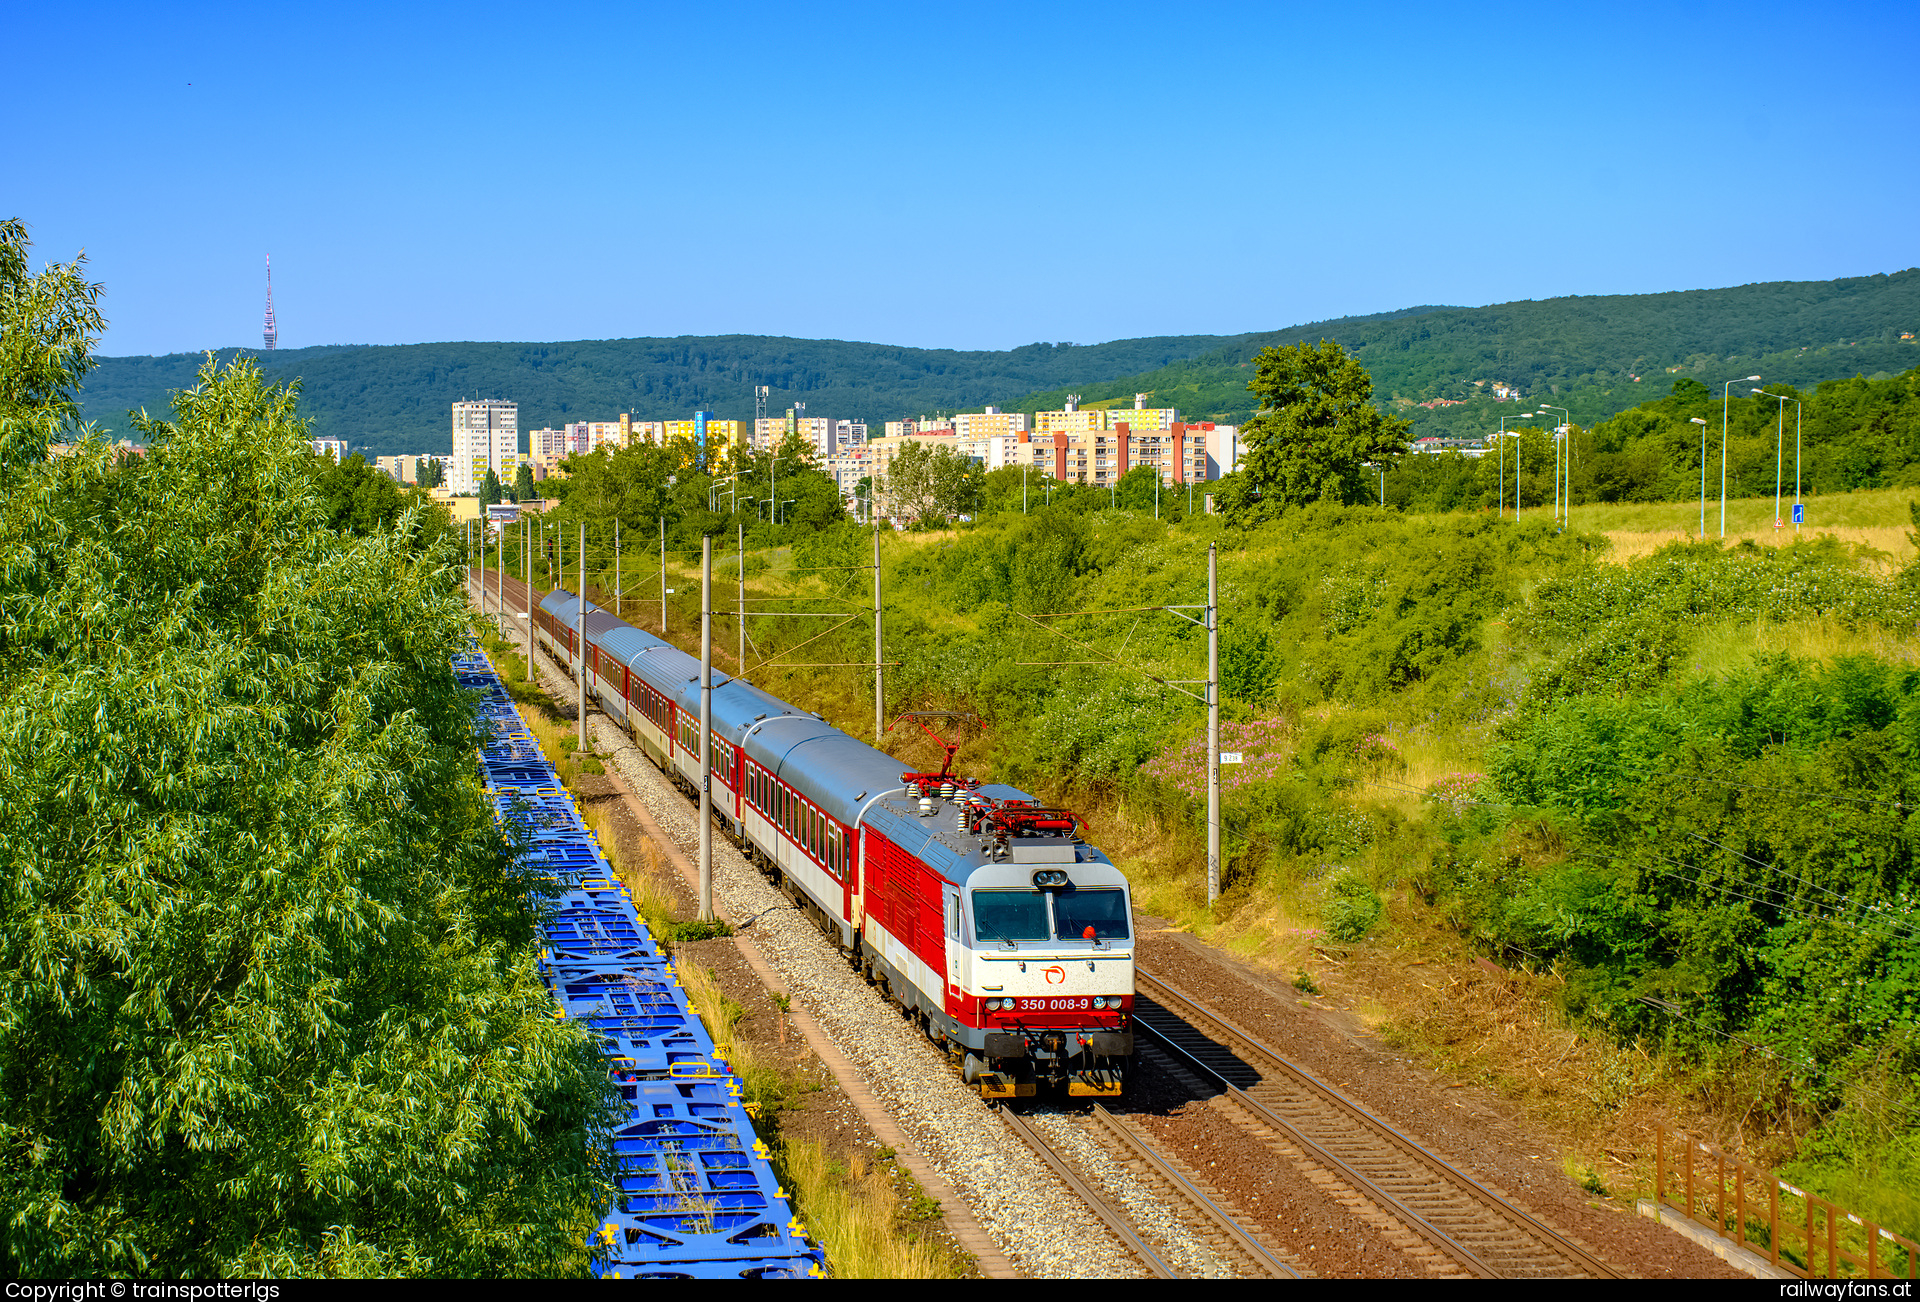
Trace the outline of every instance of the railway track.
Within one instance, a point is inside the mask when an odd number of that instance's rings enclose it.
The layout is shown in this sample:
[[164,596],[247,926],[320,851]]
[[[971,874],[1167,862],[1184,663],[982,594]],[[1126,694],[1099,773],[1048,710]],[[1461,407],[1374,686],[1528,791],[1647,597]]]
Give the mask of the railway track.
[[[1296,1272],[1258,1240],[1192,1178],[1179,1170],[1128,1124],[1096,1103],[1084,1119],[1089,1138],[1105,1147],[1116,1162],[1151,1190],[1153,1198],[1235,1270],[1236,1276],[1250,1278],[1300,1278]],[[1125,1211],[1084,1179],[1026,1118],[1004,1106],[999,1113],[1010,1131],[1036,1153],[1103,1222],[1153,1276],[1161,1278],[1190,1277],[1168,1261],[1175,1254],[1153,1247]]]
[[1529,1213],[1483,1185],[1378,1116],[1166,982],[1137,969],[1134,1025],[1169,1056],[1223,1090],[1227,1113],[1273,1147],[1290,1147],[1319,1165],[1421,1241],[1427,1255],[1445,1260],[1451,1273],[1493,1278],[1618,1277],[1618,1272]]

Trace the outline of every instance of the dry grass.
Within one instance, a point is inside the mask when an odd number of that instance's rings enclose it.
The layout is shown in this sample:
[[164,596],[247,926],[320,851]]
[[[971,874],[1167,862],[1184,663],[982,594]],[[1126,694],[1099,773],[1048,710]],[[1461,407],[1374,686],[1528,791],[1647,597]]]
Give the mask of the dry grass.
[[1867,655],[1895,663],[1920,664],[1920,637],[1875,625],[1849,628],[1837,619],[1829,617],[1777,623],[1765,620],[1710,626],[1701,633],[1689,662],[1688,676],[1711,676],[1749,667],[1758,654],[1782,653],[1828,665],[1841,656]]
[[672,935],[674,897],[669,884],[669,867],[660,851],[650,838],[641,838],[639,862],[635,863],[619,844],[610,813],[603,808],[589,806],[582,811],[583,822],[596,836],[618,879],[627,889],[643,922],[658,936]]
[[907,1213],[891,1180],[855,1155],[845,1169],[830,1161],[819,1141],[800,1141],[784,1146],[775,1161],[785,1181],[808,1211],[810,1233],[826,1250],[829,1273],[838,1278],[897,1279],[957,1278],[961,1274],[954,1259],[919,1237],[904,1223]]
[[[1911,527],[1909,504],[1917,495],[1913,489],[1889,489],[1827,495],[1805,499],[1807,524],[1797,530],[1792,526],[1790,491],[1780,510],[1786,523],[1778,529],[1773,526],[1775,502],[1771,496],[1730,500],[1727,505],[1726,546],[1749,540],[1760,546],[1786,546],[1797,540],[1830,536],[1849,546],[1883,554],[1892,565],[1911,562],[1915,552],[1907,537]],[[1620,564],[1649,554],[1670,543],[1698,541],[1700,534],[1700,509],[1697,503],[1598,504],[1572,508],[1569,527],[1581,532],[1604,534],[1614,544],[1608,558]],[[1720,542],[1720,507],[1717,498],[1707,503],[1706,537]]]
[[675,965],[676,972],[694,1010],[704,1022],[715,1045],[715,1054],[739,1070],[744,1059],[751,1057],[751,1047],[740,1038],[737,1026],[745,1010],[721,990],[712,970],[693,963],[680,962]]
[[[1737,533],[1729,529],[1728,546],[1748,539],[1761,546],[1789,546],[1800,537],[1809,540],[1821,537],[1832,537],[1852,547],[1885,554],[1891,564],[1905,564],[1914,558],[1915,550],[1907,540],[1908,527],[1894,526],[1808,528],[1797,535],[1791,527],[1776,531],[1770,525],[1763,530]],[[1697,541],[1697,531],[1678,530],[1653,532],[1607,531],[1606,535],[1613,545],[1606,558],[1620,564],[1651,554],[1670,543]],[[1717,540],[1717,534],[1710,530],[1710,537]]]
[[[1920,494],[1913,489],[1883,489],[1805,497],[1807,523],[1802,532],[1826,528],[1909,526],[1908,504]],[[1633,532],[1698,534],[1700,515],[1698,499],[1680,502],[1592,504],[1571,508],[1571,527],[1580,532]],[[1730,499],[1727,505],[1728,536],[1773,535],[1774,501],[1771,493],[1764,496]],[[1720,507],[1716,496],[1707,502],[1707,530],[1710,537],[1718,537]],[[1781,532],[1791,533],[1791,486],[1789,482],[1780,513],[1789,522]]]

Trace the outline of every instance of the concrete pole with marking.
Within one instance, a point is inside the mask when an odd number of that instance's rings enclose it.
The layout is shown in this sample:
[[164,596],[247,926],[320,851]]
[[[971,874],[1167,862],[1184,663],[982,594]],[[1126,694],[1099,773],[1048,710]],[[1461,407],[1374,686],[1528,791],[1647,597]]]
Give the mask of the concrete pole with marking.
[[665,638],[668,625],[666,551],[666,538],[664,524],[664,516],[660,516],[660,578],[661,600],[661,636]]
[[619,520],[615,518],[615,559],[614,576],[616,591],[616,617],[620,617],[622,613],[621,545]]
[[477,545],[478,559],[478,606],[481,624],[485,621],[485,567],[484,532],[482,526]]
[[713,921],[712,882],[711,713],[712,686],[711,633],[712,604],[711,591],[712,540],[710,535],[703,538],[700,722],[699,851],[699,921]]
[[504,593],[504,522],[496,540],[496,615],[502,640],[506,635]]
[[534,680],[535,668],[534,664],[535,644],[533,587],[531,581],[533,559],[533,536],[530,528],[523,530],[523,543],[526,555],[525,582],[526,595],[527,637],[526,680],[530,685]]
[[1207,621],[1208,637],[1209,677],[1207,685],[1208,731],[1207,895],[1210,907],[1220,894],[1220,811],[1219,663],[1217,573],[1217,545],[1209,544]]
[[885,730],[884,709],[884,695],[882,589],[880,535],[876,524],[873,556],[874,628],[875,659],[874,669],[875,747],[881,750]]
[[580,527],[581,588],[576,608],[576,627],[577,631],[575,657],[577,682],[578,750],[583,755],[588,753],[586,694],[586,642],[584,626],[584,572],[585,526],[583,521]]

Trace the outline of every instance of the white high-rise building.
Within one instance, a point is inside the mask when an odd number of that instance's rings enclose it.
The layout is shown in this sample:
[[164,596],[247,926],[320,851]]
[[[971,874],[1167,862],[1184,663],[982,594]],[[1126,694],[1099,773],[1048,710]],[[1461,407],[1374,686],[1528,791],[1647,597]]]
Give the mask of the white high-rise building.
[[452,456],[447,475],[447,486],[455,495],[477,493],[488,470],[510,482],[518,462],[517,403],[503,400],[479,400],[452,403]]

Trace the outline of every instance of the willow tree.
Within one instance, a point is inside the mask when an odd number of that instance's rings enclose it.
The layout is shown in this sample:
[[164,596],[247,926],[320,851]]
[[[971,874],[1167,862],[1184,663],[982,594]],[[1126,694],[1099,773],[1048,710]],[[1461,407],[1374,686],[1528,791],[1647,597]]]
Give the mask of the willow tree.
[[[609,1084],[596,1051],[553,1011],[535,968],[533,889],[497,832],[473,767],[471,704],[448,667],[467,636],[455,559],[411,511],[362,537],[331,528],[303,462],[307,438],[291,391],[266,386],[251,363],[205,367],[168,422],[136,418],[148,451],[130,458],[90,431],[62,434],[100,316],[76,264],[28,274],[24,228],[0,224],[0,834],[0,1272],[13,1276],[568,1272],[582,1267],[580,1242],[609,1194]],[[56,434],[76,444],[65,456],[46,455]]]

